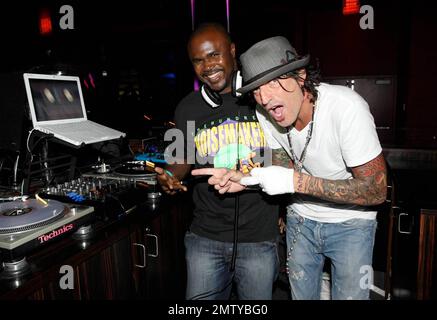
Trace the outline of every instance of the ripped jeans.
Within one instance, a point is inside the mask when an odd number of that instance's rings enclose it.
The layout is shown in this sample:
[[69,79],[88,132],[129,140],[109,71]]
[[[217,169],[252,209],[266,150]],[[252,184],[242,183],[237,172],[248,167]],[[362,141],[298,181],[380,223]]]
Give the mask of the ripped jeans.
[[356,219],[351,219],[341,223],[324,223],[304,218],[288,208],[286,229],[288,277],[290,282],[292,298],[296,300],[315,300],[320,299],[320,295],[324,262],[326,257],[331,258],[331,297],[335,300],[344,300],[348,299],[359,300],[369,300],[369,290],[373,284],[373,277],[372,260],[374,240],[376,228],[376,220]]

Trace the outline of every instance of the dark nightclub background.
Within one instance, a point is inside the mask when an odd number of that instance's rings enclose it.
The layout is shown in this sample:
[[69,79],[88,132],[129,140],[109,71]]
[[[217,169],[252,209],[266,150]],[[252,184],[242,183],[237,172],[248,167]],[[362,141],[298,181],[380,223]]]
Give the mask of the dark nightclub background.
[[[61,70],[65,73],[79,75],[83,80],[85,102],[91,119],[128,132],[130,138],[147,136],[153,128],[171,120],[176,103],[193,88],[194,77],[186,52],[186,40],[193,27],[202,22],[215,21],[227,25],[226,3],[229,3],[229,27],[239,55],[255,42],[269,36],[285,35],[302,54],[309,53],[319,60],[323,76],[332,80],[347,78],[379,80],[389,86],[376,88],[382,99],[370,102],[383,144],[389,146],[432,148],[437,146],[437,127],[435,123],[436,96],[432,94],[434,85],[433,79],[437,72],[435,41],[431,41],[431,35],[437,33],[433,10],[427,10],[428,2],[414,1],[407,4],[396,1],[382,0],[376,1],[362,0],[360,5],[371,5],[374,10],[374,29],[361,30],[359,23],[362,14],[342,15],[343,0],[322,0],[302,1],[270,0],[262,3],[242,0],[174,1],[125,1],[113,3],[105,1],[18,1],[2,6],[0,24],[2,44],[0,70],[2,74],[27,71],[41,72]],[[62,30],[59,25],[62,15],[58,10],[67,3],[74,9],[74,29]],[[48,12],[53,27],[51,33],[42,36],[39,27],[42,12]],[[194,3],[194,19],[192,20],[191,3]]]
[[[171,123],[176,104],[194,88],[194,74],[186,52],[186,42],[193,28],[204,22],[218,22],[229,28],[239,55],[254,43],[267,37],[279,35],[286,36],[301,54],[311,53],[313,63],[319,63],[324,81],[351,86],[368,101],[391,173],[393,192],[389,192],[390,213],[381,214],[376,238],[374,267],[392,278],[384,280],[387,291],[397,298],[415,298],[416,288],[419,235],[423,235],[419,221],[422,209],[436,209],[437,141],[435,78],[437,74],[437,20],[430,1],[360,0],[360,6],[370,5],[374,14],[374,29],[362,29],[359,24],[364,14],[343,15],[344,0],[310,0],[306,1],[274,0],[263,1],[231,0],[83,1],[31,1],[17,0],[0,5],[0,155],[6,150],[10,165],[29,158],[28,130],[32,127],[27,115],[27,101],[22,74],[26,72],[74,75],[80,76],[89,119],[127,133],[129,143],[155,137],[157,142]],[[60,22],[65,15],[59,11],[64,4],[73,8],[73,29],[61,29]],[[99,159],[93,154],[86,154],[92,161]]]

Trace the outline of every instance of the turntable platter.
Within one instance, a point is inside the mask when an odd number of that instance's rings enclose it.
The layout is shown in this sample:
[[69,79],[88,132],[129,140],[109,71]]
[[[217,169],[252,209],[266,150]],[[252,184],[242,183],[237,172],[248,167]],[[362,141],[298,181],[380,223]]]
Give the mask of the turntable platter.
[[123,164],[119,167],[115,169],[114,170],[115,173],[119,175],[133,177],[151,177],[155,176],[154,170],[149,167],[145,165],[133,163],[127,163]]
[[12,233],[21,232],[45,225],[63,216],[67,209],[62,202],[54,200],[48,200],[48,204],[43,204],[35,199],[30,199],[23,201],[15,201],[0,203],[0,234],[5,233]]

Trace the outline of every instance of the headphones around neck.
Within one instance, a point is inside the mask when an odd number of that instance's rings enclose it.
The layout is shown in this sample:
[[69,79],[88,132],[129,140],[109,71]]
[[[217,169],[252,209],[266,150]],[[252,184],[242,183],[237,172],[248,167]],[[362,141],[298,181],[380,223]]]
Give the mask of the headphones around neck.
[[[213,108],[217,108],[223,104],[223,100],[219,92],[213,91],[207,84],[202,84],[200,89],[201,95],[203,99],[207,104]],[[242,79],[241,72],[238,70],[232,74],[231,85],[231,90],[232,96],[239,98],[242,95],[236,91],[242,86]]]

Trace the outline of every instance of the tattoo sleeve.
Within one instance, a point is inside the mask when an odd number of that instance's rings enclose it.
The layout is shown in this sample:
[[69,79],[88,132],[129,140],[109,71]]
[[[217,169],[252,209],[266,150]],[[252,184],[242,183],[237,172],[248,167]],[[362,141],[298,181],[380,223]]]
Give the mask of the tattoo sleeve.
[[376,205],[384,202],[386,198],[387,176],[387,172],[384,158],[381,153],[379,156],[365,164],[352,168],[353,179],[341,180],[332,180],[324,179],[303,174],[303,183],[294,182],[297,186],[297,192],[333,202],[355,204],[367,206]]
[[272,164],[275,165],[284,167],[289,168],[293,168],[293,163],[286,151],[283,149],[276,149],[272,150]]

